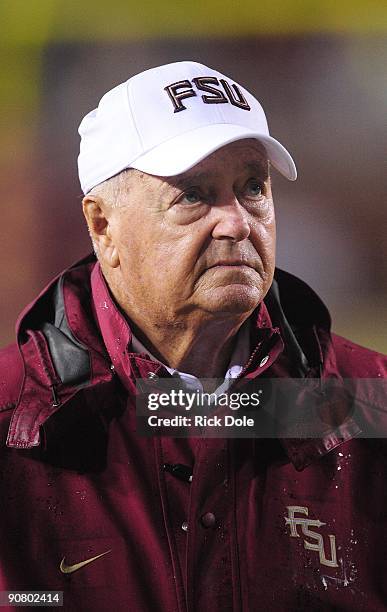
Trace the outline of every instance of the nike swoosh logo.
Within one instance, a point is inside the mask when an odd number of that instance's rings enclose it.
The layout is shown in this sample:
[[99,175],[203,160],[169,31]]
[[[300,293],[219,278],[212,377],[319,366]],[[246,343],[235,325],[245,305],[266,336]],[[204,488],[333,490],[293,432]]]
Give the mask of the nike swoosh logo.
[[88,559],[72,565],[66,565],[65,562],[65,558],[64,556],[60,564],[60,571],[65,574],[69,574],[74,572],[88,564],[105,555],[112,551],[110,549],[98,555]]

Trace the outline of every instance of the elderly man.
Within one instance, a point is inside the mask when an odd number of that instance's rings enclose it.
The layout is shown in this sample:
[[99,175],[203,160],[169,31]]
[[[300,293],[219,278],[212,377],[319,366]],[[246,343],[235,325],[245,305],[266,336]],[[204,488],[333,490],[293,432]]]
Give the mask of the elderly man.
[[297,439],[141,436],[136,431],[136,381],[146,379],[156,391],[163,380],[177,380],[198,389],[203,378],[208,389],[215,390],[221,378],[223,389],[242,389],[255,379],[373,379],[361,388],[362,399],[370,408],[384,409],[377,381],[386,374],[386,359],[331,333],[329,313],[314,292],[301,281],[275,268],[275,221],[270,179],[271,165],[292,181],[296,178],[295,164],[283,145],[270,136],[262,106],[244,87],[214,70],[193,62],[180,62],[145,71],[108,92],[81,124],[80,179],[84,193],[83,210],[96,253],[71,267],[52,282],[19,318],[17,344],[1,351],[2,376],[0,390],[1,461],[0,586],[3,591],[18,591],[12,596],[3,593],[1,602],[29,602],[34,590],[46,605],[60,604],[55,592],[63,593],[64,610],[217,611],[386,610],[386,443],[359,439],[363,426],[353,417],[324,437]]

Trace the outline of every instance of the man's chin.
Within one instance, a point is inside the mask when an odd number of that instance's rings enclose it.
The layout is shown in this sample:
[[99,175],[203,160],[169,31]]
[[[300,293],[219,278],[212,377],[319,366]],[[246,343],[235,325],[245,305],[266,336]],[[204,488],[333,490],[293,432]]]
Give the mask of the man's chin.
[[233,284],[226,286],[212,289],[206,297],[204,306],[206,310],[216,313],[232,313],[239,314],[252,312],[263,299],[263,292],[258,287],[241,284]]

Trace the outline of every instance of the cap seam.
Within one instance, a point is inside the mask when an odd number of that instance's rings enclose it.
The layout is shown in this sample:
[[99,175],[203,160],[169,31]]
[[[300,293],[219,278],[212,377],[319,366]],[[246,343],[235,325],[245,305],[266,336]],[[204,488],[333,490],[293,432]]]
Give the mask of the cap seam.
[[144,143],[137,126],[137,122],[136,122],[132,107],[132,86],[133,80],[131,83],[129,79],[129,81],[127,81],[127,92],[126,94],[128,107],[136,133],[138,137],[141,148],[143,152],[142,154],[144,154]]

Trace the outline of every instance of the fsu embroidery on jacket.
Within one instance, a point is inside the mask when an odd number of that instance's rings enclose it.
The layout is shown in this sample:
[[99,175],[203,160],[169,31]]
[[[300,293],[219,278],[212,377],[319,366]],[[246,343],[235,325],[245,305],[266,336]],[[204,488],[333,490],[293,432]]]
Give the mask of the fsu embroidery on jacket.
[[[300,537],[297,527],[301,527],[302,535],[309,539],[304,539],[304,549],[311,550],[318,552],[320,564],[331,567],[338,567],[337,558],[335,536],[329,534],[330,550],[330,559],[326,556],[324,544],[324,539],[322,534],[310,528],[319,528],[327,524],[317,519],[303,518],[308,516],[309,512],[308,507],[298,506],[287,506],[288,515],[285,519],[285,524],[290,526],[290,537]],[[301,514],[305,516],[296,516],[296,514]]]

